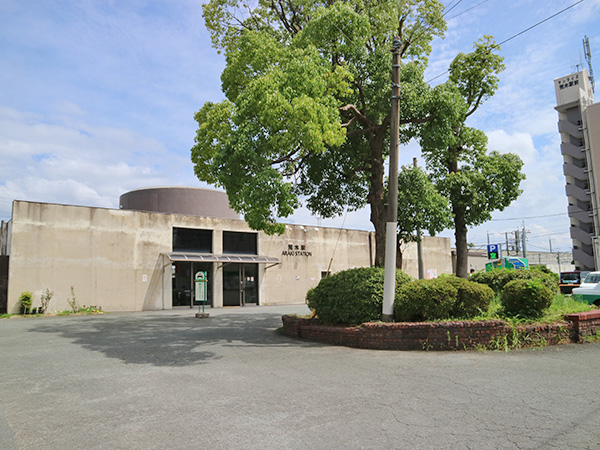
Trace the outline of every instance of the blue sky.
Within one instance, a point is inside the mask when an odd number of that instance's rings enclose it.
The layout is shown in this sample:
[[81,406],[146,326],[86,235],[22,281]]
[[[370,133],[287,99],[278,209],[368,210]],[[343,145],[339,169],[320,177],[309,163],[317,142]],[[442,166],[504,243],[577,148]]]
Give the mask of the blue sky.
[[[194,176],[189,154],[197,127],[192,117],[205,101],[221,101],[220,76],[225,60],[213,49],[203,24],[200,1],[184,0],[72,1],[0,0],[0,180],[0,219],[9,220],[13,199],[108,207],[117,207],[119,195],[129,190],[147,186],[168,185],[203,186]],[[504,240],[504,233],[525,225],[529,233],[529,250],[547,249],[550,238],[554,249],[569,250],[571,246],[555,107],[554,79],[572,73],[582,58],[582,38],[589,36],[593,62],[600,60],[600,0],[585,0],[564,13],[504,44],[501,51],[506,65],[497,94],[473,116],[470,124],[487,132],[490,150],[517,152],[525,162],[526,181],[521,185],[525,193],[506,211],[494,214],[494,220],[469,231],[469,241],[477,245]],[[475,0],[447,1],[443,4],[456,7],[446,15],[449,21],[445,40],[435,39],[427,79],[444,73],[455,54],[470,51],[475,40],[489,33],[500,43],[579,0]],[[344,218],[321,220],[302,210],[285,222],[341,226]],[[345,227],[371,229],[367,210],[348,214]],[[413,156],[420,156],[417,144],[400,147],[401,164],[411,164]],[[444,75],[431,83],[444,82]],[[452,237],[451,229],[442,235]],[[595,70],[600,78],[600,64]]]

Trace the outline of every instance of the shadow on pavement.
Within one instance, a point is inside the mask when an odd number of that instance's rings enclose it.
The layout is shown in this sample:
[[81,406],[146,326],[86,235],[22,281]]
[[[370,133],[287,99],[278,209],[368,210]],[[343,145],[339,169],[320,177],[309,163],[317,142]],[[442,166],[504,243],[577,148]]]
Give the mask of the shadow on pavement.
[[151,364],[157,366],[186,366],[205,363],[220,358],[213,346],[296,347],[320,346],[320,344],[298,341],[279,334],[276,330],[280,324],[280,315],[257,314],[253,315],[233,313],[205,319],[197,319],[192,316],[135,316],[135,314],[119,316],[99,316],[56,318],[43,324],[37,324],[29,330],[38,333],[55,333],[88,350],[100,352],[111,358],[116,358],[128,364]]

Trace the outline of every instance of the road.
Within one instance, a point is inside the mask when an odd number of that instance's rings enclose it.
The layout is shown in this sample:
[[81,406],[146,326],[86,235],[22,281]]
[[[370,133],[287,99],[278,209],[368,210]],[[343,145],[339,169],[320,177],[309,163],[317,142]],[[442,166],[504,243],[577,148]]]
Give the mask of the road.
[[307,313],[305,306],[212,309],[208,319],[196,319],[192,310],[108,314],[99,316],[0,319],[0,446],[3,450],[26,449],[397,449],[600,449],[600,344],[578,344],[508,352],[398,352],[362,350],[294,340],[276,333],[282,313]]

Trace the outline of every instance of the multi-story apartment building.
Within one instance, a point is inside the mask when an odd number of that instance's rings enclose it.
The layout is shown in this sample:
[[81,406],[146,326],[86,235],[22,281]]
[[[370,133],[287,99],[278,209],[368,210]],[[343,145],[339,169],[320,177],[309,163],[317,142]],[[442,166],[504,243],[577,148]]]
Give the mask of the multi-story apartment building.
[[593,105],[593,89],[587,69],[554,80],[557,103],[556,109],[559,115],[558,126],[561,138],[561,150],[564,160],[563,170],[566,181],[566,192],[568,199],[568,212],[571,224],[570,232],[573,243],[573,258],[576,269],[591,271],[600,267],[600,222],[599,217],[600,185],[600,103]]

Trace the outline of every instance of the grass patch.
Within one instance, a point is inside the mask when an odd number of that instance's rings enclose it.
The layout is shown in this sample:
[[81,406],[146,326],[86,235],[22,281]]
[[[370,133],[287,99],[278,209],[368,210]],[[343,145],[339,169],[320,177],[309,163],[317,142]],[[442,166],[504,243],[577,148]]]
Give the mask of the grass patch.
[[575,313],[588,311],[596,309],[593,305],[577,301],[572,296],[568,296],[561,294],[556,294],[549,308],[545,310],[542,317],[534,319],[518,318],[520,317],[513,318],[505,316],[503,313],[499,295],[496,295],[490,304],[488,311],[472,319],[476,321],[481,320],[502,320],[512,325],[531,324],[549,324],[563,321],[565,314]]
[[42,314],[0,314],[0,319],[8,319],[12,317],[31,318],[48,317],[59,316],[82,315],[92,315],[105,314],[105,312],[91,307],[89,308],[81,308],[78,312],[68,311],[60,311]]

